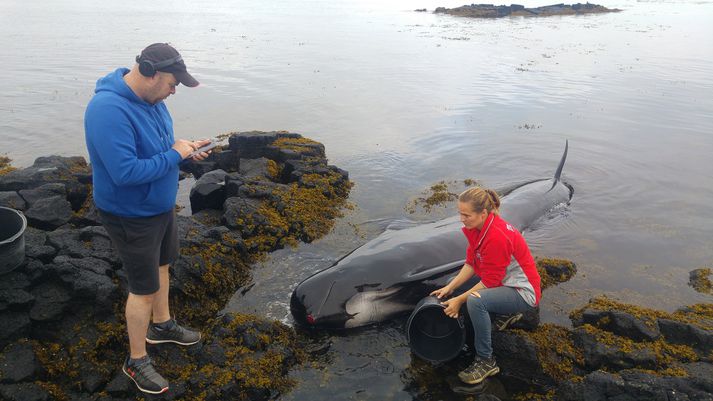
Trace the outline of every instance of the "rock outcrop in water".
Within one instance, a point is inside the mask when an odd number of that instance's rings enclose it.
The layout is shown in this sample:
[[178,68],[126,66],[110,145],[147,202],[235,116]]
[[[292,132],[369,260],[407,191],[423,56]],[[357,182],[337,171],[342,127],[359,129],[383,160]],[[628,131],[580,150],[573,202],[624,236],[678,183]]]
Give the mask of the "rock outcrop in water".
[[[713,304],[709,303],[688,306],[671,313],[624,304],[604,297],[598,297],[571,313],[572,329],[548,323],[534,327],[530,322],[518,323],[514,329],[493,333],[493,349],[501,370],[501,374],[479,386],[462,386],[458,391],[480,395],[477,400],[496,400],[514,395],[516,399],[552,399],[573,401],[617,399],[626,400],[650,399],[673,400],[713,400]],[[429,367],[416,360],[406,373],[413,390],[447,386],[433,377],[453,377],[471,361],[472,354],[468,353],[447,366]],[[543,280],[543,288],[568,280],[576,272],[571,262],[554,259],[539,259],[537,263]],[[506,390],[496,385],[501,379],[509,384]],[[420,397],[420,391],[413,392]]]
[[[310,241],[328,232],[345,201],[350,189],[347,173],[327,164],[323,145],[296,134],[284,132],[232,134],[229,149],[218,151],[204,162],[186,165],[199,177],[191,192],[191,203],[198,212],[194,217],[178,216],[181,256],[171,268],[171,305],[179,320],[202,330],[205,341],[186,349],[169,346],[149,346],[149,351],[161,372],[172,382],[166,399],[216,400],[231,399],[272,399],[292,385],[286,371],[304,358],[292,329],[257,316],[241,314],[217,315],[237,289],[247,283],[250,275],[249,264],[263,253],[299,240]],[[101,226],[91,198],[91,169],[82,157],[39,157],[32,166],[19,170],[4,165],[0,174],[0,205],[24,210],[30,225],[26,232],[26,260],[20,267],[0,277],[0,400],[125,400],[138,392],[120,368],[127,351],[123,306],[127,291],[125,274],[105,230]]]
[[513,4],[509,6],[501,5],[497,6],[492,4],[472,4],[450,9],[443,7],[439,7],[435,9],[434,13],[440,13],[458,16],[476,18],[499,18],[509,16],[523,16],[527,17],[538,16],[574,15],[604,13],[621,11],[617,9],[609,9],[599,5],[588,3],[579,3],[571,5],[559,4],[533,8],[526,8],[521,5]]

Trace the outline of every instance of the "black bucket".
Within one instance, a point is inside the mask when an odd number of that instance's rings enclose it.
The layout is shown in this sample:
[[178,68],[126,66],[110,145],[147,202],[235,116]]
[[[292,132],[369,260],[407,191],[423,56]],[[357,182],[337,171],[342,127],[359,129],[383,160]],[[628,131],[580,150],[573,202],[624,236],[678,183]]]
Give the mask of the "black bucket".
[[463,321],[463,315],[456,319],[447,316],[439,299],[434,296],[428,296],[418,303],[408,320],[406,328],[407,337],[411,350],[422,359],[435,363],[445,362],[454,358],[461,352],[466,340],[466,332]]
[[11,271],[18,267],[24,261],[25,255],[25,246],[24,233],[27,226],[27,221],[24,215],[17,210],[5,207],[0,207],[0,275]]

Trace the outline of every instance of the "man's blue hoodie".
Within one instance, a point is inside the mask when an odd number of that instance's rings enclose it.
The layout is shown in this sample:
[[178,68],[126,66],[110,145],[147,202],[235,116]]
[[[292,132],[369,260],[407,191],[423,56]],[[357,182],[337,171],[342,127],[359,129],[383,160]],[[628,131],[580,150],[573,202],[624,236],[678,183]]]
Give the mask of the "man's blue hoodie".
[[138,97],[122,79],[129,69],[120,68],[97,81],[95,94],[89,103],[85,113],[85,133],[87,146],[93,170],[93,193],[95,204],[100,210],[123,217],[146,217],[168,212],[174,208],[178,185],[180,154],[171,148],[174,142],[172,119],[164,103],[150,104]]

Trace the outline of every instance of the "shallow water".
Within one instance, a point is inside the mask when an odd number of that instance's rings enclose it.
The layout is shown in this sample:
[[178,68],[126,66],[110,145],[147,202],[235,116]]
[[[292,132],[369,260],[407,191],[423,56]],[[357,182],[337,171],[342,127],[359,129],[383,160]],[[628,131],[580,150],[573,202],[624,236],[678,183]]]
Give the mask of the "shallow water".
[[[407,213],[405,206],[435,181],[472,178],[496,189],[553,174],[567,138],[571,146],[563,178],[576,189],[571,204],[551,213],[525,234],[535,255],[573,259],[580,270],[572,281],[544,292],[543,320],[566,324],[568,311],[601,293],[626,301],[668,310],[694,302],[710,302],[710,298],[695,292],[687,284],[689,270],[712,264],[713,137],[713,2],[646,2],[616,0],[600,3],[624,12],[603,15],[475,20],[411,11],[416,8],[460,5],[464,2],[291,1],[96,2],[84,0],[50,0],[42,2],[0,1],[0,43],[3,71],[0,75],[0,135],[3,150],[20,166],[29,165],[35,157],[49,154],[84,155],[82,117],[96,79],[118,66],[128,66],[143,46],[154,41],[170,41],[179,49],[202,86],[196,89],[178,88],[178,94],[168,100],[178,137],[208,137],[231,131],[288,129],[325,143],[330,162],[349,171],[355,185],[350,198],[357,208],[345,216],[330,235],[312,244],[278,252],[255,270],[253,286],[236,294],[227,309],[255,311],[289,323],[288,296],[298,282],[379,233],[394,222],[442,217],[453,211],[441,208],[428,215]],[[425,394],[412,384],[413,371],[430,373],[412,362],[399,321],[350,334],[315,336],[315,347],[325,353],[318,366],[292,373],[302,383],[283,399],[413,399],[459,398],[447,384]],[[529,7],[547,3],[527,1]]]

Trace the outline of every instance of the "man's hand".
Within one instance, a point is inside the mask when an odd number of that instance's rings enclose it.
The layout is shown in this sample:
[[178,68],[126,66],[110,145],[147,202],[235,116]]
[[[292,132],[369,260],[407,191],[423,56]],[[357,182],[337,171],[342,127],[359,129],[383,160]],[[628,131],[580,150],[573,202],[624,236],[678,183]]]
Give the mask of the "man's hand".
[[[200,153],[193,156],[192,160],[196,161],[200,161],[203,160],[208,157],[211,152],[210,150],[206,152],[200,152]],[[211,139],[205,139],[193,142],[194,145],[196,145],[196,149],[207,145],[211,143]]]
[[172,147],[175,150],[179,153],[182,159],[186,159],[192,152],[198,148],[196,145],[197,142],[190,141],[182,139],[177,139],[174,143]]

